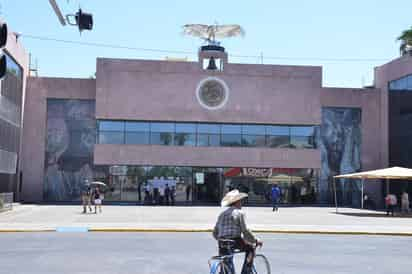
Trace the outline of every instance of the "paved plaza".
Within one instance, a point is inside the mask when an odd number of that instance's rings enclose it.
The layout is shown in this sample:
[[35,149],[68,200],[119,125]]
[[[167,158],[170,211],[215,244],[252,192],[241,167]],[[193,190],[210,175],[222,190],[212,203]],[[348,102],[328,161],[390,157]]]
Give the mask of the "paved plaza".
[[[183,231],[187,230],[206,231],[212,229],[218,215],[222,208],[218,207],[171,207],[161,206],[157,207],[141,206],[104,206],[101,214],[88,213],[83,215],[81,206],[66,205],[62,206],[50,205],[15,205],[12,211],[0,213],[0,231],[17,230],[54,230],[60,228],[84,228],[90,230],[136,231],[143,230],[172,230]],[[340,208],[337,215],[335,208],[323,207],[292,207],[280,208],[279,212],[274,212],[268,207],[244,207],[249,225],[253,230],[272,232],[309,232],[355,233],[412,234],[412,215],[397,215],[389,218],[384,212],[355,209]]]

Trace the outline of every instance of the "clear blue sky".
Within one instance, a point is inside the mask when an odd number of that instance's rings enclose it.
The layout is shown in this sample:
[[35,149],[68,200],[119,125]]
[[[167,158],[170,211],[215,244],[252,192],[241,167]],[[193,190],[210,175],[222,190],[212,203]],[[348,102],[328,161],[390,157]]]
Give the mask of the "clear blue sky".
[[[80,5],[84,11],[88,11],[94,14],[94,31],[84,31],[81,36],[75,27],[60,25],[47,0],[1,0],[1,16],[6,19],[10,28],[23,34],[86,42],[95,42],[135,47],[196,52],[201,40],[181,35],[181,26],[188,23],[212,24],[216,21],[221,24],[241,24],[247,32],[245,38],[233,38],[225,40],[223,44],[229,53],[243,55],[259,55],[263,52],[264,64],[323,65],[323,86],[359,87],[363,84],[371,84],[373,79],[373,68],[399,56],[399,44],[395,41],[400,32],[412,25],[411,0],[386,1],[380,0],[347,0],[343,1],[317,0],[260,1],[226,0],[191,1],[153,0],[149,1],[129,0],[57,0],[64,14],[75,12]],[[188,56],[190,60],[196,60],[196,55],[185,55],[125,50],[72,45],[22,38],[26,49],[38,60],[40,76],[79,77],[88,77],[95,72],[95,57],[163,59],[167,56],[176,57]],[[318,58],[355,58],[380,60],[350,62],[321,60]],[[259,63],[258,58],[233,58],[229,61],[239,63]],[[288,58],[297,58],[292,60],[278,59],[265,59],[265,56]]]

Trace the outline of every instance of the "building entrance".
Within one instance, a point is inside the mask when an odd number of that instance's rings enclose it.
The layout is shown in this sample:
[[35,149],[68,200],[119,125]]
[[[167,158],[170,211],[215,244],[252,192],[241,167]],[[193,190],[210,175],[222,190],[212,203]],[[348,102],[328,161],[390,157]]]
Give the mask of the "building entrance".
[[194,200],[202,203],[211,203],[216,204],[220,202],[221,196],[221,178],[220,173],[216,172],[194,172],[195,180],[195,186],[194,190],[195,198]]

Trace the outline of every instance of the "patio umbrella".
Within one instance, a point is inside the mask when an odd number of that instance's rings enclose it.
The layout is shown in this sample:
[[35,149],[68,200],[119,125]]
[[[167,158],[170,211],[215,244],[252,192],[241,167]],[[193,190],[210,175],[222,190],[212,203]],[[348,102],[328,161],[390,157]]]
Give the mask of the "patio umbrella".
[[106,187],[108,186],[104,183],[99,181],[95,181],[88,184],[91,186],[102,186]]

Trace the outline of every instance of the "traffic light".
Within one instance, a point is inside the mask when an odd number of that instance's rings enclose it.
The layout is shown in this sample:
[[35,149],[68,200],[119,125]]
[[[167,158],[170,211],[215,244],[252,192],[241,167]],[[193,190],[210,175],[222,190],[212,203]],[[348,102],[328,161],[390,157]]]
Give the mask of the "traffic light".
[[4,22],[0,21],[0,80],[3,79],[6,74],[7,70],[7,63],[6,54],[5,54],[3,49],[4,49],[7,43],[8,32],[7,28],[7,24]]
[[[75,14],[66,15],[66,19],[68,24],[71,25],[78,26],[80,32],[84,30],[92,30],[93,26],[93,18],[92,14],[83,12],[80,8],[79,11]],[[71,22],[70,18],[73,18],[74,16],[75,22],[76,23]]]

